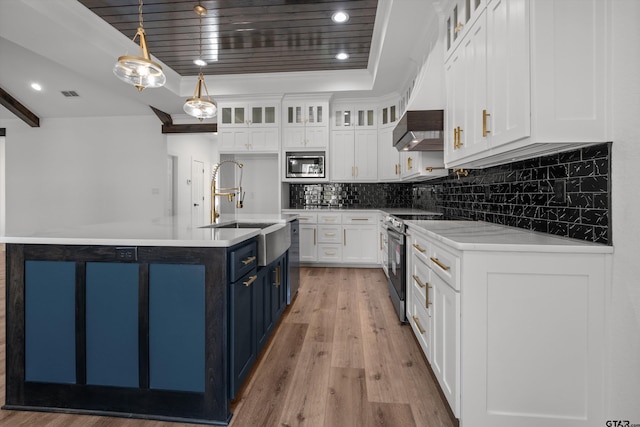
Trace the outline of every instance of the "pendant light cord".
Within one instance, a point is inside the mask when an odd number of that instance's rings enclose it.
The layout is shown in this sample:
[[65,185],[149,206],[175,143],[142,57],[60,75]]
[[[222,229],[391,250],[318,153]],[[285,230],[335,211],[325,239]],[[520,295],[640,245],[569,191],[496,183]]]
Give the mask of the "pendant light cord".
[[[203,60],[202,53],[202,14],[198,14],[199,16],[199,56],[200,60]],[[202,72],[202,65],[200,65],[200,72]],[[199,6],[201,6],[200,1],[198,2]]]
[[143,7],[143,0],[140,0],[139,3],[139,26],[142,27],[143,27],[143,15],[142,11]]

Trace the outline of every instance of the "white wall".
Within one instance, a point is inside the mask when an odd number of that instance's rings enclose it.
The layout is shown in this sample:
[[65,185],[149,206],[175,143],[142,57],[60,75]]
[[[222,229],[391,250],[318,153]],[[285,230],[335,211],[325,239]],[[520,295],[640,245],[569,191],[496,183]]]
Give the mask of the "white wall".
[[612,5],[613,56],[612,61],[613,103],[612,194],[612,231],[614,248],[613,267],[613,284],[609,316],[609,360],[606,374],[610,384],[608,419],[627,420],[640,425],[640,203],[640,179],[637,174],[640,163],[640,127],[637,122],[640,115],[640,39],[640,0],[613,0]]
[[0,136],[0,236],[5,236],[5,137]]
[[[190,182],[192,161],[197,160],[203,162],[207,171],[211,171],[211,166],[219,160],[219,156],[217,148],[217,134],[194,133],[196,134],[173,134],[167,135],[167,144],[168,154],[177,157],[176,200],[176,215],[191,215],[192,201],[192,191]],[[209,182],[205,180],[205,204],[204,214],[207,221],[209,216],[210,197]],[[210,178],[211,173],[206,173],[207,178]]]
[[5,140],[6,158],[6,233],[10,235],[94,223],[155,218],[163,215],[167,150],[165,137],[161,132],[161,126],[156,116],[131,117],[58,118],[42,120],[40,128],[30,128],[19,120],[5,120],[0,126],[7,128]]

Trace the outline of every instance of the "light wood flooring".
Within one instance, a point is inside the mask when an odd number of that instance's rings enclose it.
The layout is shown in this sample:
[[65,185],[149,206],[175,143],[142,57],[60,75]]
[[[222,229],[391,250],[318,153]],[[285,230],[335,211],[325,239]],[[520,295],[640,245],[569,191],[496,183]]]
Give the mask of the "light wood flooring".
[[[388,296],[385,276],[380,269],[302,268],[300,291],[293,305],[288,309],[245,385],[232,405],[233,417],[230,427],[279,426],[341,427],[372,426],[409,427],[450,427],[452,423],[409,327],[400,325]],[[3,410],[0,414],[0,427],[164,427],[193,426],[189,424],[92,416]],[[5,253],[0,251],[0,403],[5,401]]]

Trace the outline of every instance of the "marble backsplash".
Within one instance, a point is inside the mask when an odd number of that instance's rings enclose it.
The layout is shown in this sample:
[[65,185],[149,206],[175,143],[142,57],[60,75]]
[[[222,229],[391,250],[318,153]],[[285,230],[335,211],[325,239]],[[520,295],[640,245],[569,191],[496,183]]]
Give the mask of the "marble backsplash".
[[355,183],[291,184],[289,188],[290,208],[299,208],[324,206],[350,208],[415,208],[442,212],[448,218],[479,220],[543,232],[550,234],[612,245],[610,208],[611,204],[611,142],[571,151],[483,169],[469,170],[469,175],[460,177],[452,173],[447,177],[420,183],[394,183],[372,184]]

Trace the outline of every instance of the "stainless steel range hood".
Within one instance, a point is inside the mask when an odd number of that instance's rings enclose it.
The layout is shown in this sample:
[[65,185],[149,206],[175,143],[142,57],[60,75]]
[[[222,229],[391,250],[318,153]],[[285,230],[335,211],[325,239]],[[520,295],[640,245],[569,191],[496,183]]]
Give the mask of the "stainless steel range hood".
[[393,140],[395,148],[399,151],[444,151],[444,110],[415,110],[413,111],[406,111],[394,129],[393,134]]

